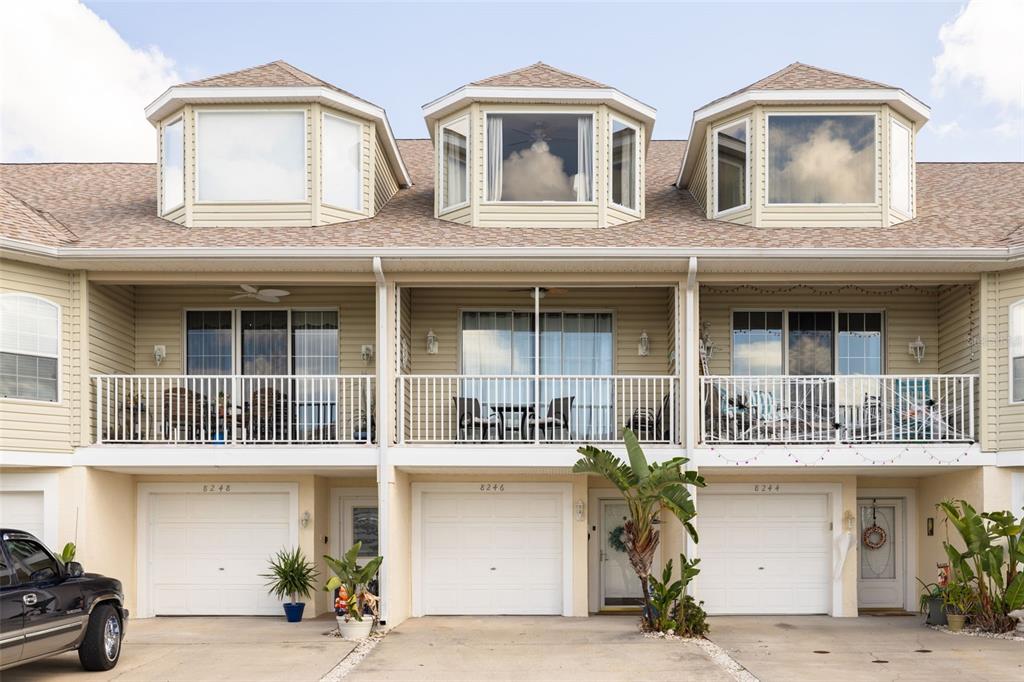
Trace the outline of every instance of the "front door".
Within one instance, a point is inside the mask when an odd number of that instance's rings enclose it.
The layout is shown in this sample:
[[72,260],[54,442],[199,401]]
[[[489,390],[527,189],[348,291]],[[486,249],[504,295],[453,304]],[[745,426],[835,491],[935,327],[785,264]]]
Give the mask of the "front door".
[[601,500],[600,553],[599,557],[601,589],[601,609],[613,609],[626,607],[634,608],[643,605],[643,596],[640,582],[629,561],[623,542],[624,525],[627,515],[627,506],[622,500]]
[[340,526],[342,530],[342,546],[339,553],[343,554],[357,542],[362,542],[359,554],[361,565],[379,555],[378,532],[378,502],[376,497],[352,498],[342,498]]
[[902,499],[867,498],[858,500],[859,534],[858,561],[858,607],[863,608],[905,608],[905,564],[904,503]]

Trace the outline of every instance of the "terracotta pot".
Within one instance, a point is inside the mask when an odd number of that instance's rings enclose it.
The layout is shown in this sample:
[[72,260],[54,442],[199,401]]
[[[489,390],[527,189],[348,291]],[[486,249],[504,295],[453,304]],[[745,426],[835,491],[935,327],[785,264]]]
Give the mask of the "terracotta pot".
[[962,630],[966,622],[967,616],[962,614],[947,614],[946,616],[948,623],[949,630],[953,632],[958,632]]

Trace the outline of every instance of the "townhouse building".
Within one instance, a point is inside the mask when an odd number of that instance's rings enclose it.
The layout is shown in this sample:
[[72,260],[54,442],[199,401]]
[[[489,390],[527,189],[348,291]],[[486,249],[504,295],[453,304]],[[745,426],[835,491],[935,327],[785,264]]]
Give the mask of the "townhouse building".
[[[853,616],[866,609],[917,609],[916,577],[932,580],[947,536],[936,502],[959,497],[986,511],[1024,507],[1024,163],[917,163],[914,145],[930,108],[904,89],[796,63],[698,109],[687,141],[655,139],[656,108],[610,86],[539,63],[459,87],[422,107],[429,139],[395,139],[384,109],[281,61],[172,87],[148,105],[158,162],[0,165],[0,507],[4,525],[33,531],[53,547],[75,540],[85,567],[123,579],[133,616],[279,614],[259,575],[277,548],[296,546],[317,560],[362,540],[365,553],[384,555],[379,584],[387,624],[426,614],[586,614],[636,608],[641,594],[619,540],[625,504],[605,482],[570,472],[583,443],[622,453],[622,429],[632,428],[653,460],[685,455],[709,483],[696,493],[700,543],[689,544],[675,518],[663,518],[660,561],[685,553],[703,559],[694,590],[711,614],[810,613]],[[318,594],[306,613],[329,611],[328,594]]]

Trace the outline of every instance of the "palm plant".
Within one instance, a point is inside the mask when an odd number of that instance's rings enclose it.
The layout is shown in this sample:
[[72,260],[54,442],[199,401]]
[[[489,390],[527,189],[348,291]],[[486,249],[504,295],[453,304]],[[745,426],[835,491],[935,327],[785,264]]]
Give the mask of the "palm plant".
[[282,600],[288,596],[292,604],[297,603],[299,595],[307,599],[310,595],[318,577],[318,573],[312,563],[307,560],[299,547],[292,550],[281,549],[269,562],[270,572],[259,576],[268,579],[266,585],[269,589],[269,593]]
[[660,542],[660,533],[656,528],[662,511],[668,511],[678,518],[695,543],[698,539],[697,533],[691,522],[697,513],[688,486],[705,487],[704,479],[694,471],[684,471],[683,467],[688,460],[684,457],[675,457],[664,462],[649,463],[634,433],[628,427],[623,433],[629,463],[624,462],[610,452],[590,445],[578,448],[582,458],[575,463],[572,472],[600,475],[612,483],[622,494],[628,510],[628,517],[624,524],[624,542],[629,560],[641,583],[645,608],[643,618],[647,629],[656,629],[656,618],[652,608],[649,582],[654,555]]
[[376,612],[377,597],[369,589],[369,584],[375,577],[383,560],[382,556],[376,556],[361,567],[357,562],[362,543],[357,541],[339,560],[324,554],[324,560],[335,575],[328,580],[324,590],[331,591],[340,588],[340,594],[344,595],[346,621],[350,619],[362,621],[364,613],[368,608],[375,616]]

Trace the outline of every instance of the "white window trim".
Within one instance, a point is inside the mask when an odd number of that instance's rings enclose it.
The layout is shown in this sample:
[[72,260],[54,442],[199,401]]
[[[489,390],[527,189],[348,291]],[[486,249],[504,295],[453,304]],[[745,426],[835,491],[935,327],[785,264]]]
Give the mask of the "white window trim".
[[849,307],[835,308],[823,307],[819,308],[802,306],[793,308],[785,307],[746,307],[730,308],[729,319],[730,376],[775,376],[773,375],[740,375],[735,373],[734,313],[762,312],[767,313],[778,312],[782,314],[782,376],[802,376],[789,374],[789,312],[824,312],[831,313],[833,317],[833,346],[832,350],[833,370],[832,374],[824,376],[839,376],[864,377],[876,375],[842,375],[838,372],[839,360],[839,346],[838,342],[839,328],[839,315],[843,313],[876,313],[882,316],[882,338],[880,347],[881,353],[880,362],[883,376],[887,374],[888,316],[884,308],[867,308]]
[[[184,115],[178,115],[178,116],[162,125],[160,133],[161,137],[160,142],[161,148],[160,171],[160,193],[161,215],[165,215],[182,207],[185,206],[185,182],[186,164],[185,159],[186,151],[184,123]],[[164,198],[166,193],[165,188],[166,181],[165,162],[167,150],[164,138],[166,128],[180,122],[182,125],[182,173],[181,177],[182,189],[182,201],[176,205],[168,207],[163,205]]]
[[[180,325],[181,370],[180,374],[184,376],[208,376],[206,375],[192,375],[187,371],[188,359],[188,339],[187,318],[188,312],[230,312],[232,325],[231,354],[232,375],[242,376],[241,321],[241,312],[260,311],[286,311],[288,326],[287,330],[288,360],[289,374],[280,376],[294,377],[308,375],[297,375],[292,372],[294,359],[293,338],[293,312],[336,312],[338,321],[338,336],[339,342],[338,365],[335,375],[340,375],[342,360],[341,346],[342,342],[342,312],[340,307],[286,307],[270,308],[258,305],[251,306],[220,306],[190,307],[182,310]],[[313,376],[331,376],[329,375],[309,375]],[[228,376],[226,375],[208,375],[212,376]]]
[[[642,137],[640,127],[620,117],[611,114],[609,118],[608,157],[608,166],[606,170],[608,178],[608,202],[610,206],[639,217],[641,162],[640,146]],[[634,200],[637,205],[633,207],[626,206],[615,202],[613,198],[614,194],[613,166],[614,128],[616,122],[633,130],[635,135],[634,152]]]
[[1007,328],[1008,387],[1008,404],[1013,405],[1024,405],[1024,400],[1014,400],[1013,389],[1015,377],[1013,359],[1024,356],[1014,355],[1013,348],[1013,338],[1016,332],[1018,336],[1024,337],[1024,328],[1015,330],[1013,324],[1013,319],[1014,313],[1017,308],[1024,310],[1024,299],[1021,299],[1009,305],[1008,309]]
[[[483,170],[484,180],[483,184],[484,194],[481,205],[488,206],[529,205],[550,206],[594,206],[598,205],[597,194],[598,185],[596,176],[598,167],[597,128],[598,113],[596,109],[591,109],[555,111],[530,109],[526,110],[493,110],[484,112],[484,126],[482,158],[485,160]],[[592,119],[592,166],[595,170],[595,176],[592,180],[592,201],[561,201],[527,200],[518,201],[504,200],[495,201],[486,199],[486,189],[488,185],[487,166],[486,160],[489,153],[489,145],[487,131],[487,118],[492,115],[514,115],[517,114],[591,115]]]
[[[490,313],[509,312],[519,314],[528,314],[532,317],[536,311],[532,307],[510,306],[458,307],[458,316],[456,346],[457,360],[459,376],[478,376],[476,375],[464,375],[462,346],[464,313]],[[571,314],[610,314],[612,318],[612,375],[617,374],[618,364],[618,349],[616,343],[618,335],[617,324],[618,320],[616,310],[607,308],[567,308],[547,309],[541,308],[540,312],[542,319],[545,314],[558,313],[562,315]],[[526,375],[498,375],[501,376],[521,376],[526,377],[533,376],[533,373]],[[539,376],[561,376],[559,375],[543,375]],[[539,333],[537,329],[533,333]]]
[[[765,113],[765,156],[763,160],[765,189],[764,198],[764,204],[765,208],[789,207],[868,207],[877,208],[881,206],[878,178],[878,171],[880,132],[879,113],[874,111],[869,112],[852,110],[843,110],[839,111],[774,111]],[[875,161],[872,167],[872,173],[874,192],[875,197],[873,202],[835,203],[778,203],[770,201],[770,121],[772,117],[785,117],[788,116],[815,116],[820,117],[837,116],[853,116],[874,117],[874,153]]]
[[[902,123],[894,116],[890,115],[889,119],[890,123],[889,138],[889,159],[888,180],[890,184],[889,193],[889,208],[902,216],[909,218],[913,217],[915,202],[914,192],[915,188],[915,169],[913,149],[914,145],[914,134],[912,129]],[[895,147],[893,143],[892,126],[898,126],[906,131],[908,135],[907,157],[908,163],[908,185],[907,189],[909,205],[907,212],[893,205],[892,200],[893,191],[891,186]]]
[[[309,136],[309,112],[306,108],[298,107],[289,108],[271,108],[249,109],[225,108],[203,109],[195,111],[193,139],[194,159],[194,205],[291,205],[299,203],[308,203],[310,199],[309,184],[310,179]],[[304,198],[292,201],[270,200],[199,200],[200,186],[199,163],[200,137],[200,121],[203,113],[281,113],[283,112],[303,112],[303,154],[305,161],[303,165],[304,181]]]
[[30,398],[8,398],[0,397],[0,401],[14,403],[27,403],[39,405],[61,405],[63,401],[63,374],[62,349],[63,345],[62,322],[63,311],[61,305],[48,299],[34,294],[18,292],[8,292],[0,294],[0,298],[13,297],[31,298],[54,307],[56,311],[57,323],[56,337],[58,350],[56,354],[51,354],[35,352],[26,352],[18,350],[9,350],[0,346],[0,351],[17,355],[26,355],[36,357],[55,358],[57,362],[56,382],[57,388],[55,401]]
[[[714,180],[713,185],[714,217],[718,218],[751,209],[751,167],[752,163],[751,144],[752,121],[750,117],[746,116],[719,125],[712,128],[712,152]],[[718,209],[718,186],[719,182],[718,165],[718,132],[722,129],[731,127],[740,122],[744,124],[746,132],[745,148],[746,146],[745,193],[746,202],[742,205],[723,210]]]
[[[439,142],[438,167],[437,171],[438,185],[438,200],[439,214],[446,214],[450,212],[471,205],[471,180],[473,159],[472,154],[472,124],[470,115],[466,114],[439,124],[439,131],[438,138]],[[445,160],[444,133],[446,129],[466,120],[469,133],[466,137],[466,165],[467,163],[465,201],[448,206],[444,206],[444,195],[443,191]]]
[[[357,119],[332,112],[324,111],[321,118],[320,153],[320,185],[319,192],[321,205],[341,210],[365,213],[364,201],[365,185],[366,180],[364,175],[365,151],[363,130],[364,126],[363,122]],[[359,153],[358,176],[359,180],[358,205],[354,208],[331,203],[326,200],[326,186],[323,179],[325,174],[324,159],[324,136],[323,132],[326,128],[326,121],[328,117],[334,118],[357,125],[359,129]]]

